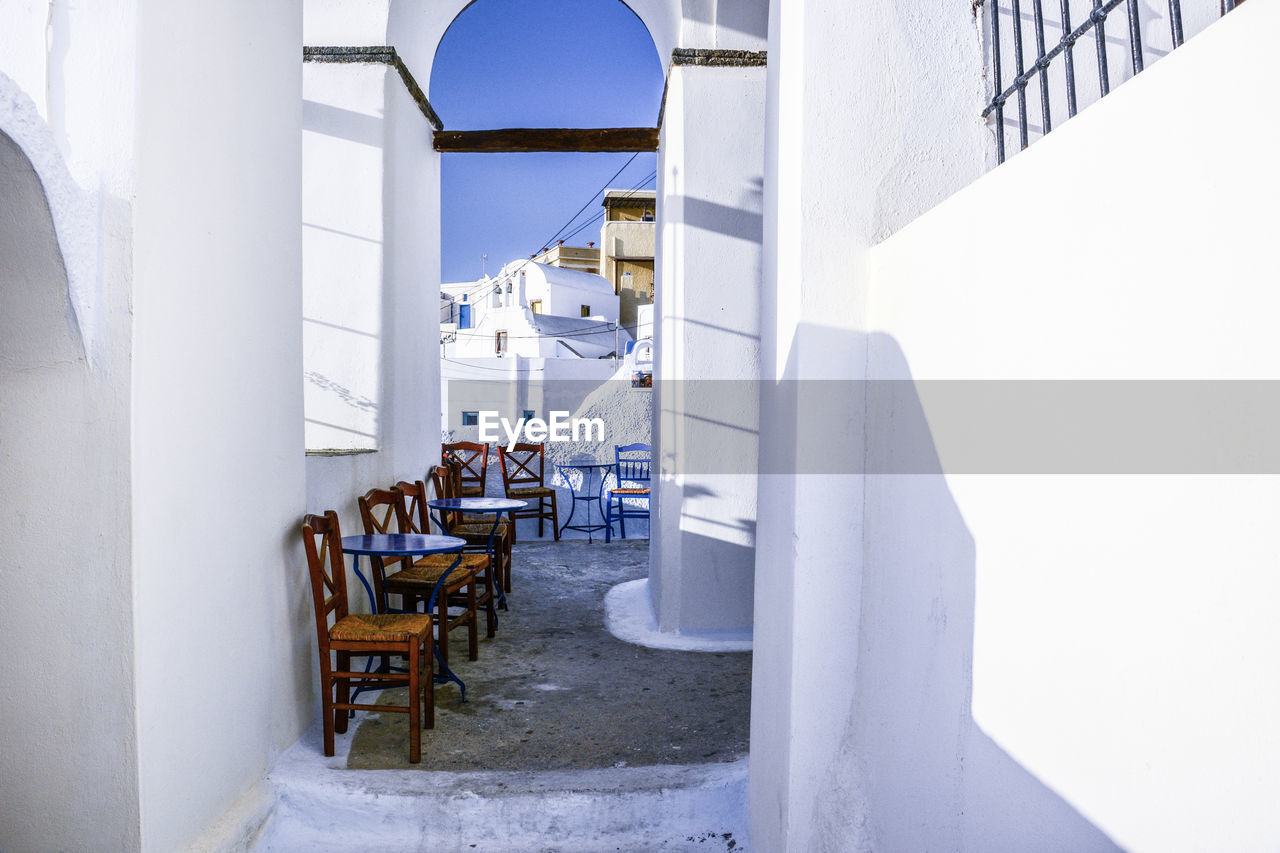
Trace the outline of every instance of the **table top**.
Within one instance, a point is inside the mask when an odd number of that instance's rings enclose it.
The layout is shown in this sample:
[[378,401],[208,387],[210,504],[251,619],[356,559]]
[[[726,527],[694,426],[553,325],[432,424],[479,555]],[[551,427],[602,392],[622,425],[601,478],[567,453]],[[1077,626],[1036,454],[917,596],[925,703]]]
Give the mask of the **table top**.
[[342,538],[342,546],[345,553],[386,556],[401,556],[431,554],[458,550],[466,545],[466,541],[458,537],[430,534],[375,534],[347,536]]
[[556,463],[556,468],[577,468],[582,469],[602,467],[612,467],[616,464],[611,461],[601,461],[590,459],[573,459],[562,463]]
[[442,510],[455,510],[476,513],[499,513],[527,508],[526,502],[513,499],[481,497],[464,497],[430,500],[427,504],[430,508]]

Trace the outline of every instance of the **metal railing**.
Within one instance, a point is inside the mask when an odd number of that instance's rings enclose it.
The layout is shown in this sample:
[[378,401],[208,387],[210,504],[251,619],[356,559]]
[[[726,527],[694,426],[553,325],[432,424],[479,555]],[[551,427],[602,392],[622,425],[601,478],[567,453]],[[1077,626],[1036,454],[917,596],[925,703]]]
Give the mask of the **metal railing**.
[[[1043,135],[1052,131],[1056,110],[1059,121],[1064,107],[1068,118],[1075,116],[1080,107],[1081,94],[1077,85],[1077,43],[1086,38],[1093,42],[1098,85],[1094,101],[1111,91],[1113,69],[1126,79],[1143,71],[1149,52],[1157,58],[1180,46],[1184,40],[1182,0],[1167,0],[1168,40],[1144,45],[1143,27],[1157,22],[1149,9],[1144,20],[1138,0],[1073,0],[1084,22],[1072,26],[1072,0],[1057,0],[1058,20],[1046,22],[1045,0],[973,0],[974,14],[985,13],[990,50],[991,100],[981,115],[986,119],[994,118],[998,162],[1006,160],[1006,109],[1010,100],[1015,100],[1020,148],[1025,149],[1030,143],[1033,129]],[[1108,17],[1123,5],[1126,38],[1107,38]],[[1035,127],[1028,117],[1029,88],[1035,90],[1040,109],[1040,127]],[[1029,25],[1035,41],[1035,59],[1028,65],[1024,30]],[[1058,90],[1050,69],[1061,56],[1062,88]],[[1218,15],[1224,14],[1244,0],[1219,0]],[[1015,75],[1007,87],[1002,84],[1007,69]],[[1009,46],[1013,54],[1012,70],[1005,66]],[[1045,34],[1058,35],[1057,44],[1050,45]],[[1085,99],[1095,94],[1087,91]]]

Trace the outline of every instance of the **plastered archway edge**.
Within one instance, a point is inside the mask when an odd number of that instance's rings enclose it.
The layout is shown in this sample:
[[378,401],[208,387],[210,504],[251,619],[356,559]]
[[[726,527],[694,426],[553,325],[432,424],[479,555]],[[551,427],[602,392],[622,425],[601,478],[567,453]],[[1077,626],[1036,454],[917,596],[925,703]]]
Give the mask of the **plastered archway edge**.
[[98,260],[101,247],[101,234],[98,225],[97,204],[92,196],[78,185],[72,177],[50,130],[31,98],[9,77],[0,72],[0,130],[14,142],[30,162],[43,187],[67,277],[68,297],[81,343],[90,364],[99,361],[104,303]]

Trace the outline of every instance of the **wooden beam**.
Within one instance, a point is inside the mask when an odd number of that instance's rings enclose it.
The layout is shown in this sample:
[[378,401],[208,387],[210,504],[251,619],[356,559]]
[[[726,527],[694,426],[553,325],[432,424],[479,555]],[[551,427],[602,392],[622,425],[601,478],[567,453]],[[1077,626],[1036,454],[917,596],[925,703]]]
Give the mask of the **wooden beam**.
[[433,136],[433,144],[436,151],[462,153],[507,153],[545,151],[574,152],[633,152],[656,151],[658,147],[659,132],[657,128],[517,128],[471,131],[437,131]]

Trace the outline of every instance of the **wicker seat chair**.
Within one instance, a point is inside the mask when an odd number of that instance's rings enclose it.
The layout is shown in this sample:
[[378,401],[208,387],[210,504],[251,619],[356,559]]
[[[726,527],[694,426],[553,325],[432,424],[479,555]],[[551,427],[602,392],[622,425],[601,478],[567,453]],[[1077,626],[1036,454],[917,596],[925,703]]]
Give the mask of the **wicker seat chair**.
[[[438,642],[441,662],[447,668],[449,659],[449,636],[454,629],[464,628],[467,632],[469,659],[478,660],[478,608],[480,601],[477,575],[488,570],[488,558],[472,554],[463,554],[460,564],[453,568],[457,554],[443,553],[415,558],[372,558],[375,594],[379,602],[379,609],[387,610],[387,595],[400,595],[404,611],[416,612],[420,601],[429,606],[441,578],[445,579],[434,602],[436,624],[440,626]],[[357,500],[366,534],[420,532],[408,525],[404,506],[404,494],[397,488],[371,490]],[[450,616],[450,605],[459,609],[458,615]]]
[[[302,530],[312,590],[318,640],[322,702],[324,755],[335,755],[335,733],[345,733],[350,710],[406,713],[409,718],[409,762],[418,763],[421,758],[421,729],[425,710],[425,727],[434,728],[433,621],[429,614],[350,614],[348,604],[346,569],[337,514],[330,510],[323,515],[305,515]],[[372,681],[374,688],[408,686],[408,704],[404,706],[363,704],[350,701],[353,687],[369,687]],[[351,658],[399,656],[407,659],[407,672],[376,670],[369,672],[353,671]]]
[[485,495],[489,449],[488,443],[460,441],[442,445],[442,464],[449,464],[455,461],[460,467],[461,489],[457,497],[481,497]]
[[[444,533],[464,539],[468,544],[467,550],[488,551],[491,532],[494,539],[494,555],[498,560],[498,569],[503,591],[507,593],[511,592],[511,571],[514,536],[514,525],[506,521],[500,521],[495,532],[492,516],[470,515],[460,512],[447,512],[439,516],[444,522]],[[431,476],[434,493],[441,498],[460,498],[460,476],[459,467],[455,462],[432,468]]]
[[[497,599],[494,593],[494,579],[499,568],[495,568],[484,548],[477,548],[465,536],[458,536],[468,542],[464,550],[464,559],[475,567],[477,607],[484,607],[486,618],[486,637],[491,638],[496,635],[497,623],[496,605]],[[431,533],[429,509],[426,505],[429,495],[427,487],[422,480],[412,482],[400,481],[394,488],[401,493],[404,518],[401,528],[402,533]],[[415,561],[415,566],[434,562],[430,556]]]
[[543,536],[544,520],[550,521],[555,540],[560,541],[555,490],[546,486],[544,482],[544,444],[517,443],[510,452],[499,443],[498,452],[505,494],[508,498],[527,501],[534,504],[526,509],[510,512],[509,516],[514,522],[520,518],[536,518],[538,522],[538,536]]
[[[650,444],[634,443],[623,446],[615,446],[615,473],[617,480],[616,487],[608,491],[605,505],[606,543],[611,541],[612,522],[618,520],[622,540],[626,538],[625,518],[650,518],[651,476],[650,471],[652,450]],[[644,508],[627,505],[627,501],[637,502],[643,500]]]

